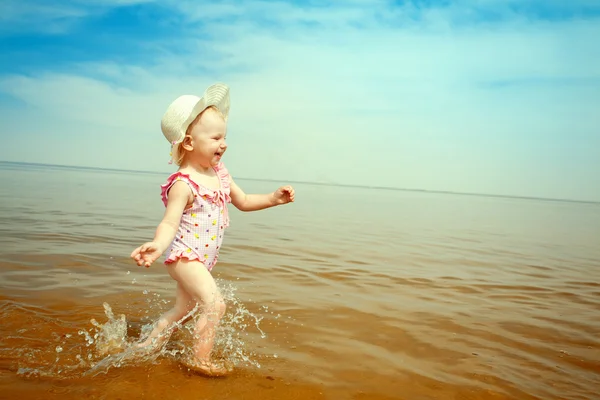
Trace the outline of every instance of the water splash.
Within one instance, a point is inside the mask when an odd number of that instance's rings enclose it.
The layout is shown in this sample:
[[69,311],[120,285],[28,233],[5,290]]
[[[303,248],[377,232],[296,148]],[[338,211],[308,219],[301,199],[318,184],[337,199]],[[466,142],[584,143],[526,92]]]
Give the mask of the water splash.
[[240,364],[252,366],[259,368],[261,367],[254,352],[250,350],[247,341],[249,341],[248,334],[253,327],[260,333],[260,338],[265,339],[266,335],[259,325],[262,319],[248,310],[244,304],[236,295],[237,288],[233,284],[222,281],[217,281],[224,299],[227,304],[229,312],[225,314],[220,324],[220,328],[217,332],[215,343],[215,352],[222,358],[234,364]]
[[[104,324],[100,324],[93,318],[90,322],[98,329],[94,336],[97,354],[101,356],[112,354],[125,350],[127,343],[127,324],[125,315],[121,314],[119,318],[115,318],[112,310],[109,304],[105,302],[103,305],[108,321]],[[90,338],[88,333],[88,344]]]
[[[80,328],[72,334],[58,335],[50,348],[33,350],[28,356],[28,361],[17,372],[24,377],[48,377],[62,379],[74,378],[80,376],[103,374],[114,368],[120,368],[131,365],[149,365],[162,358],[171,358],[184,364],[190,358],[193,341],[193,322],[177,326],[177,333],[171,336],[170,341],[141,349],[136,346],[153,328],[160,315],[168,308],[171,301],[161,298],[160,294],[143,291],[147,305],[144,317],[137,323],[129,323],[125,314],[121,313],[116,315],[109,303],[102,303],[106,320],[91,319],[88,327]],[[261,368],[257,355],[252,349],[256,347],[256,341],[265,339],[266,335],[260,325],[263,318],[249,311],[244,303],[236,294],[237,289],[233,284],[220,280],[216,280],[227,306],[227,311],[222,319],[216,332],[213,354],[215,359],[231,368],[243,366]],[[199,315],[196,308],[193,312],[192,320]]]

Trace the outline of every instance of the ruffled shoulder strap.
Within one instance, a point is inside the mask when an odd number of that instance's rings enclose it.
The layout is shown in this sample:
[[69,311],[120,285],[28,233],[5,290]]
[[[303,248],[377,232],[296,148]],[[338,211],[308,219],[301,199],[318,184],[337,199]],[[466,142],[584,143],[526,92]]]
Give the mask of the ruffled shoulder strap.
[[215,167],[215,170],[220,179],[221,185],[222,190],[228,194],[229,194],[230,190],[230,175],[228,170],[225,166],[223,162],[219,162]]
[[199,190],[198,184],[193,181],[188,174],[180,172],[176,172],[169,176],[167,180],[161,187],[161,197],[164,205],[167,206],[168,200],[168,193],[172,186],[178,181],[183,181],[188,184],[194,194],[198,194]]

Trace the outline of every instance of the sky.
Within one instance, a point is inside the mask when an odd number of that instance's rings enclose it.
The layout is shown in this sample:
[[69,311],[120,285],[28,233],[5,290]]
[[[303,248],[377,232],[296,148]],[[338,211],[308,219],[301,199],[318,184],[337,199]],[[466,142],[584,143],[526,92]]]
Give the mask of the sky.
[[169,162],[169,145],[160,130],[160,119],[169,103],[182,94],[200,94],[214,81],[226,82],[231,88],[231,108],[228,129],[228,150],[223,160],[234,177],[329,183],[600,201],[600,45],[600,2],[596,0],[429,0],[397,1],[376,0],[320,1],[76,0],[62,0],[58,6],[42,0],[2,0],[0,10],[0,160],[167,172],[176,170]]

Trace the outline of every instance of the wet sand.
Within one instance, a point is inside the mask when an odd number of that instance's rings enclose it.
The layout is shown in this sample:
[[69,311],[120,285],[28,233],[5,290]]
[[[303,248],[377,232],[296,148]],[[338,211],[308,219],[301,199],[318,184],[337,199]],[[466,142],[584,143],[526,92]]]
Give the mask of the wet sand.
[[[231,376],[215,379],[204,378],[182,367],[175,352],[189,341],[185,331],[177,333],[157,359],[114,366],[97,374],[85,375],[101,359],[96,350],[97,338],[89,345],[83,330],[92,336],[99,331],[90,321],[107,322],[103,302],[117,315],[126,315],[128,338],[132,340],[173,302],[174,286],[160,262],[149,269],[139,268],[126,257],[134,247],[151,237],[163,211],[158,188],[165,175],[0,164],[0,299],[0,398],[38,399],[121,398],[242,399],[595,399],[600,388],[600,207],[595,204],[306,185],[296,184],[298,203],[256,213],[243,213],[230,209],[232,222],[214,275],[227,295],[230,320],[224,327],[219,351],[237,365]],[[273,190],[278,183],[239,181],[247,193]]]

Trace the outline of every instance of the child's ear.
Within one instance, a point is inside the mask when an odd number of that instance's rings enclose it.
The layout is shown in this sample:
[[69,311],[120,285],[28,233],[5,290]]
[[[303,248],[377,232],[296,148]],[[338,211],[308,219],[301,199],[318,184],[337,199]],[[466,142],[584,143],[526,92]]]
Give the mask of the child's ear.
[[192,151],[193,150],[192,139],[190,135],[186,135],[184,138],[184,140],[182,142],[182,146],[185,150],[190,151]]

